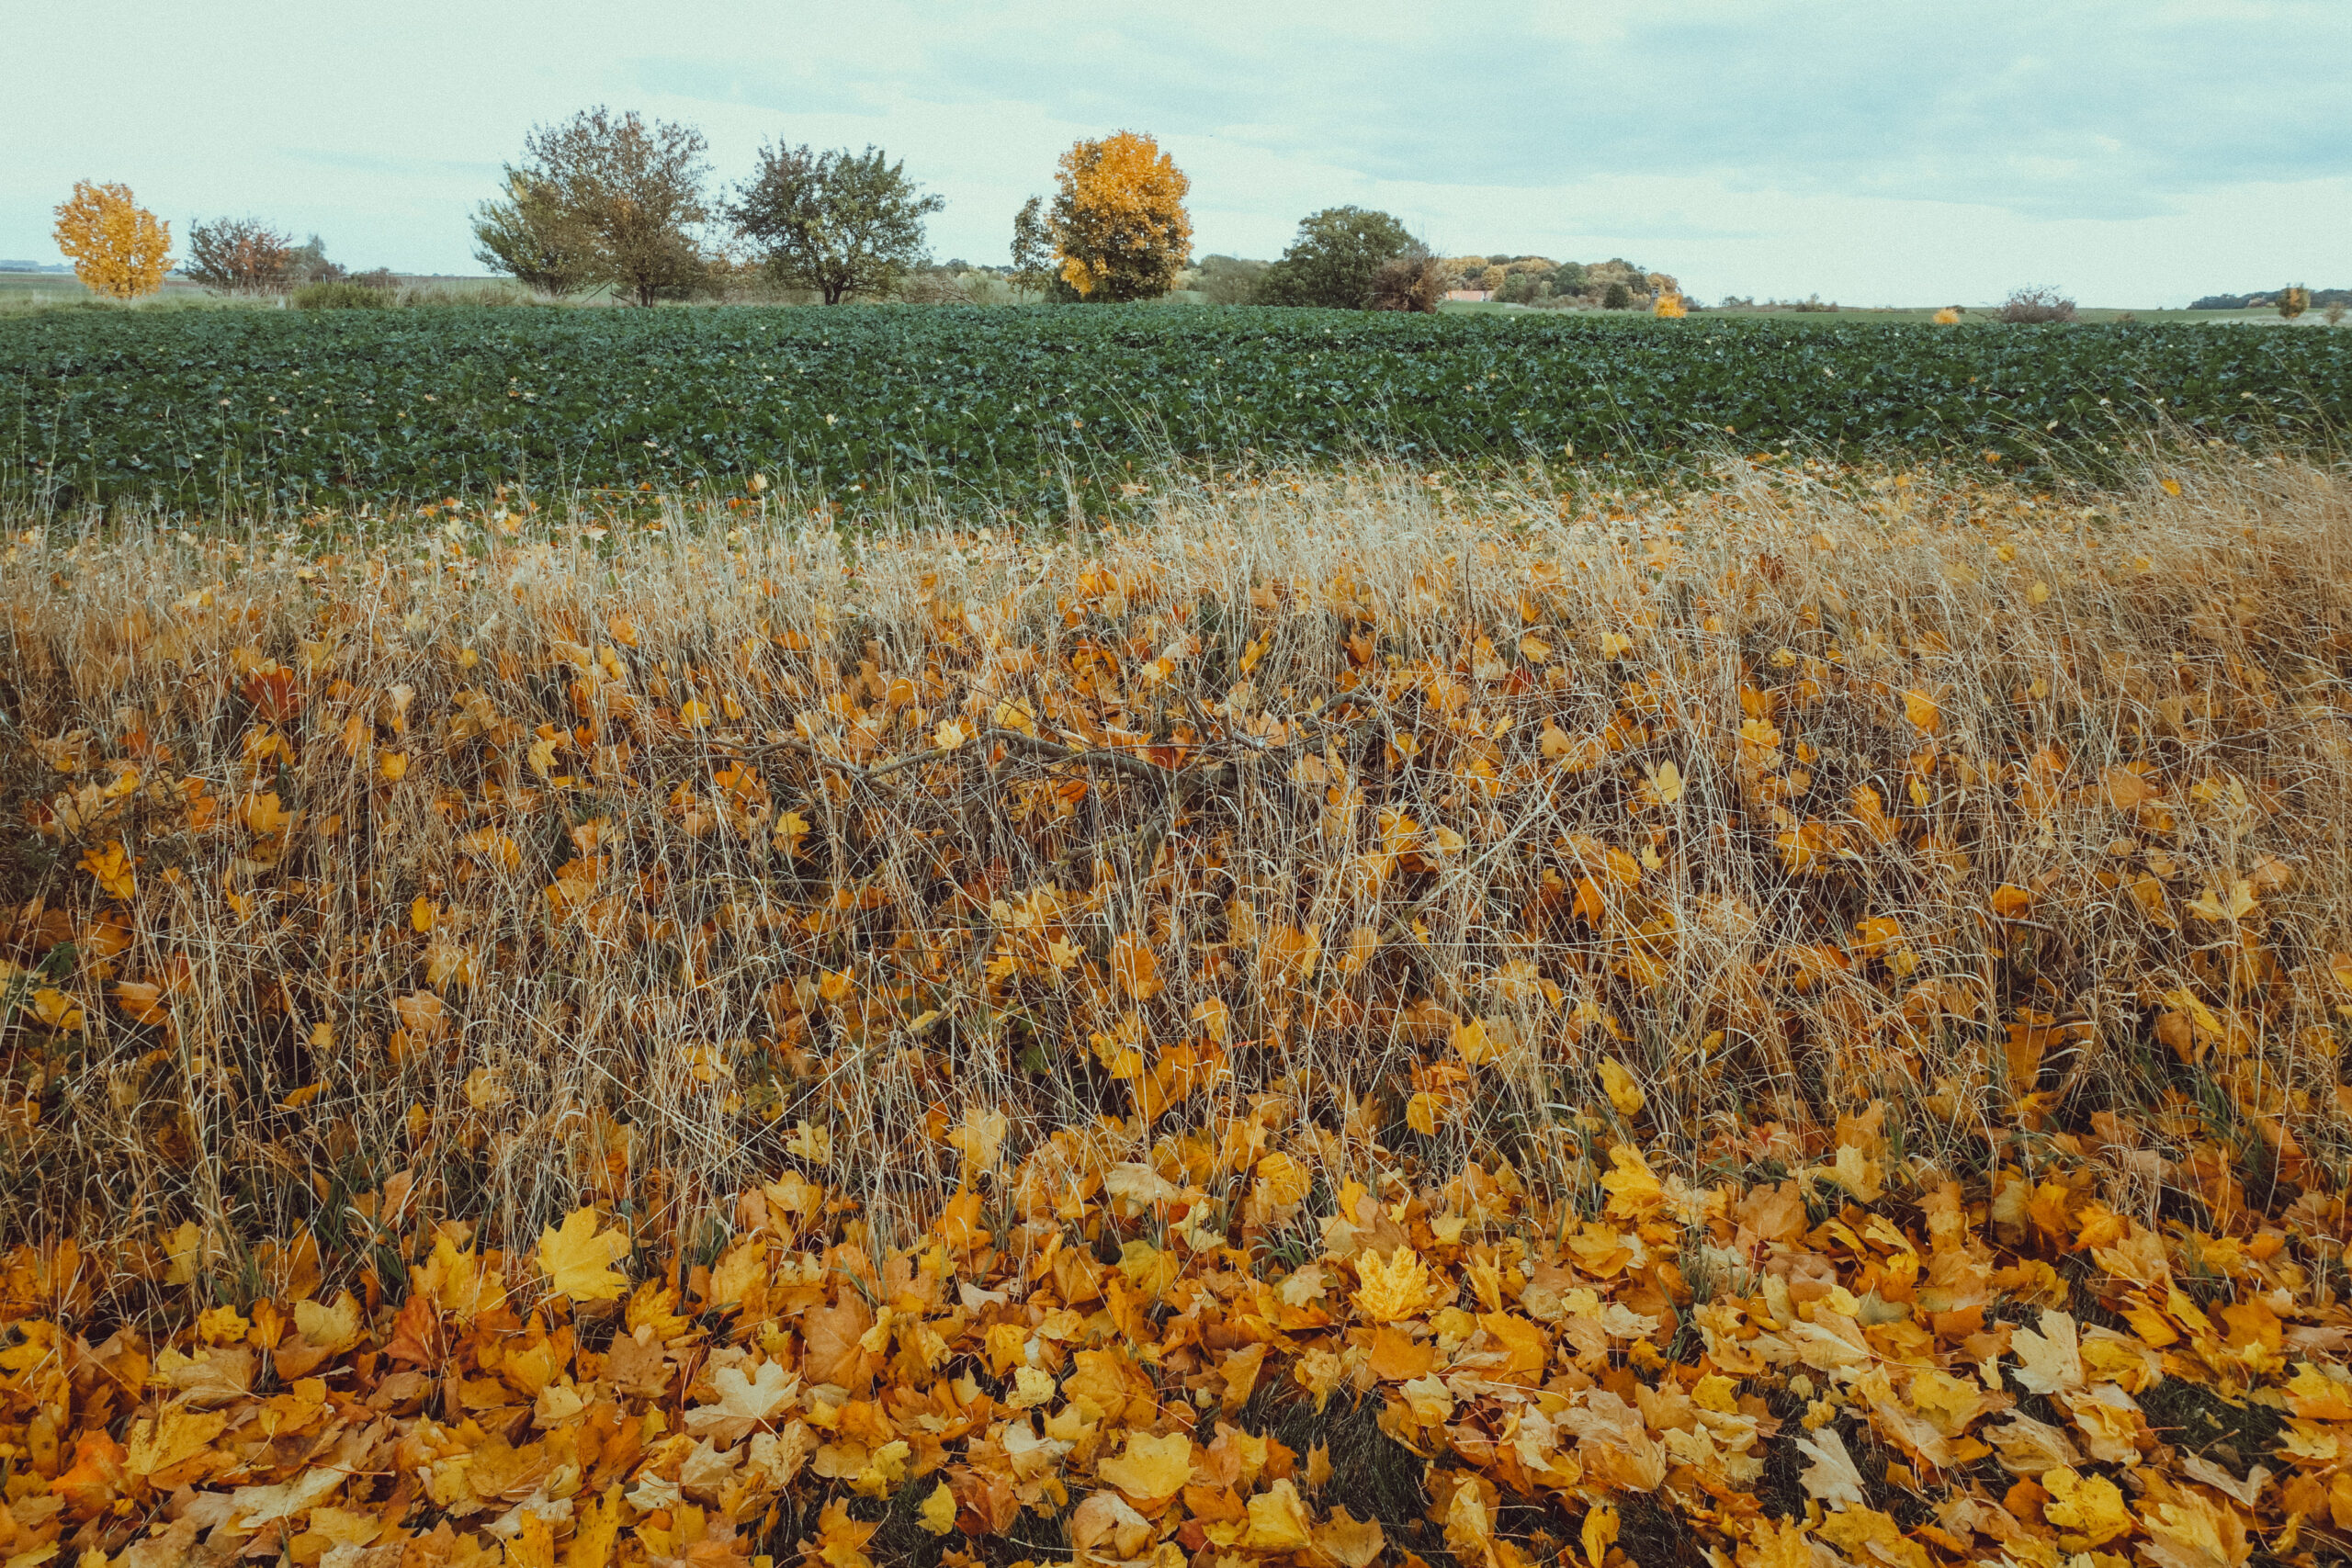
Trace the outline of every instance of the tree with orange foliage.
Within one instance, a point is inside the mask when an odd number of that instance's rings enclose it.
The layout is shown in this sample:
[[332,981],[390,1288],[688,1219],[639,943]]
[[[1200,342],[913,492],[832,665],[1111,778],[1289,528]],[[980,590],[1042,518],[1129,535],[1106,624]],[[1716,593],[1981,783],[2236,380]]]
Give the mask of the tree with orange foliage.
[[1122,131],[1099,141],[1079,141],[1061,157],[1050,226],[1061,276],[1082,299],[1121,301],[1155,298],[1167,293],[1190,258],[1191,227],[1183,203],[1190,181],[1149,135]]
[[129,186],[119,183],[97,185],[77,180],[71,197],[55,209],[54,243],[74,264],[76,276],[94,292],[127,300],[157,291],[171,264],[169,226],[137,204]]

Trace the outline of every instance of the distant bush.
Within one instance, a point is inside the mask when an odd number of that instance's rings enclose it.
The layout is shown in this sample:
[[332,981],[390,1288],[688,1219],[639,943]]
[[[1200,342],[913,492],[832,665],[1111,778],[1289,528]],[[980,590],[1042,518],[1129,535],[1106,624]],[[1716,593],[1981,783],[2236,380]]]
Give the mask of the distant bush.
[[276,291],[287,284],[294,253],[290,238],[256,219],[223,219],[193,221],[189,232],[189,255],[181,267],[185,276],[209,290],[227,294],[252,294]]
[[1260,281],[1270,268],[1267,262],[1222,254],[1210,254],[1198,265],[1194,287],[1216,304],[1237,305],[1255,302]]
[[1631,308],[1634,299],[1632,290],[1624,281],[1618,280],[1609,283],[1601,301],[1602,307],[1609,310],[1623,310]]
[[2278,291],[2277,297],[2277,309],[2280,317],[2291,321],[2303,314],[2311,308],[2312,300],[2311,289],[2301,286],[2290,286]]
[[903,303],[940,305],[976,303],[974,289],[967,283],[962,269],[932,265],[918,265],[897,276],[889,286],[888,297]]
[[[2254,292],[2250,293],[2212,295],[2195,299],[2188,308],[2192,310],[2238,310],[2273,306],[2279,302],[2275,293]],[[2309,291],[2308,308],[2323,308],[2337,305],[2352,305],[2352,288],[2322,288]]]
[[305,310],[387,308],[393,302],[385,290],[349,281],[328,281],[304,285],[290,291],[289,301],[294,308]]
[[1355,309],[1370,308],[1374,279],[1389,263],[1410,256],[1417,262],[1426,253],[1402,221],[1392,215],[1348,205],[1320,210],[1302,220],[1295,239],[1283,255],[1258,279],[1255,301],[1270,305]]
[[1442,261],[1419,250],[1389,260],[1375,272],[1370,283],[1368,305],[1371,310],[1434,313],[1440,298],[1445,291],[1446,274]]
[[1497,299],[1505,303],[1531,304],[1543,293],[1543,276],[1530,271],[1512,271],[1506,268],[1500,288],[1496,293]]
[[2053,287],[2041,286],[2018,288],[2010,295],[2000,309],[1999,319],[2007,323],[2034,324],[2074,321],[2077,313],[2075,300],[2061,296]]
[[378,303],[396,303],[402,308],[473,307],[517,307],[547,303],[525,289],[507,283],[494,282],[459,287],[437,287],[430,285],[413,285],[399,289],[396,296],[386,294]]

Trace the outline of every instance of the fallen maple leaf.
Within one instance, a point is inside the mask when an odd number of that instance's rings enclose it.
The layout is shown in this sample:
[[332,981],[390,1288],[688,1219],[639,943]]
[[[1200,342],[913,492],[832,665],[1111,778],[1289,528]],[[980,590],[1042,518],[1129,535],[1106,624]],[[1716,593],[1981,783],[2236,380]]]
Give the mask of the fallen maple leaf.
[[1836,1427],[1824,1427],[1812,1438],[1797,1438],[1797,1448],[1813,1461],[1803,1470],[1799,1478],[1807,1495],[1829,1506],[1862,1507],[1866,1503],[1861,1476]]
[[926,1498],[918,1511],[917,1521],[925,1531],[933,1536],[944,1536],[955,1527],[957,1506],[951,1488],[943,1481]]
[[1391,1323],[1417,1316],[1436,1303],[1431,1274],[1418,1254],[1409,1247],[1397,1247],[1385,1261],[1376,1254],[1366,1252],[1355,1259],[1360,1284],[1352,1298],[1366,1318],[1374,1323]]
[[1607,1097],[1621,1115],[1630,1117],[1638,1113],[1645,1105],[1645,1095],[1631,1072],[1615,1058],[1602,1058],[1599,1070]]
[[2107,1477],[2095,1474],[2086,1476],[2065,1466],[2046,1471],[2040,1483],[2050,1493],[2051,1500],[2042,1506],[2045,1517],[2062,1529],[2061,1544],[2071,1551],[2098,1547],[2132,1529],[2133,1522],[2119,1488]]
[[1357,1520],[1343,1505],[1334,1506],[1329,1518],[1312,1531],[1312,1550],[1316,1559],[1334,1568],[1368,1568],[1381,1557],[1385,1546],[1385,1531],[1376,1519]]
[[632,1247],[625,1232],[599,1230],[600,1220],[594,1208],[582,1207],[567,1215],[560,1229],[544,1228],[537,1254],[541,1268],[556,1292],[578,1301],[609,1301],[616,1298],[628,1287],[628,1279],[609,1266],[628,1255]]
[[2192,1490],[2180,1490],[2171,1498],[2143,1510],[2140,1522],[2148,1538],[2139,1550],[2159,1568],[2239,1568],[2253,1555],[2245,1518],[2226,1504],[2219,1504]]
[[1620,1532],[1620,1518],[1616,1509],[1605,1504],[1597,1504],[1589,1510],[1580,1528],[1580,1539],[1589,1568],[1603,1568],[1607,1557]]
[[1071,1513],[1067,1529],[1069,1543],[1086,1554],[1100,1547],[1109,1548],[1100,1555],[1123,1560],[1133,1559],[1153,1537],[1152,1524],[1116,1491],[1099,1491],[1087,1495]]
[[1098,1475],[1138,1505],[1151,1508],[1173,1497],[1188,1481],[1192,1471],[1192,1440],[1182,1431],[1162,1436],[1131,1431],[1124,1453],[1102,1461],[1096,1467]]
[[756,1427],[774,1426],[775,1417],[794,1407],[800,1381],[776,1361],[763,1362],[750,1378],[738,1367],[721,1368],[712,1381],[718,1396],[718,1403],[686,1410],[684,1419],[688,1433],[707,1438],[720,1448],[730,1448]]
[[2048,1394],[2082,1387],[2084,1377],[2075,1324],[2071,1315],[2054,1309],[2044,1309],[2040,1315],[2040,1334],[2021,1328],[2012,1331],[2011,1348],[2021,1363],[2008,1372],[2012,1380],[2030,1393]]
[[1298,1551],[1309,1548],[1312,1539],[1311,1521],[1292,1481],[1282,1478],[1266,1492],[1251,1496],[1247,1503],[1248,1527],[1240,1543],[1246,1551],[1271,1552]]

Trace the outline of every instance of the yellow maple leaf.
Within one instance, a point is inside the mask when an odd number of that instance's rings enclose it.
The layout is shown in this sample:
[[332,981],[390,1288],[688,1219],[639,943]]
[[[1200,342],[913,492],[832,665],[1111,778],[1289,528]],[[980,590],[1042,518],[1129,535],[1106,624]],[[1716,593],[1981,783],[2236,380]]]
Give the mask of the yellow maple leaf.
[[175,1468],[205,1450],[226,1426],[231,1414],[227,1411],[197,1412],[179,1407],[166,1408],[151,1421],[138,1422],[132,1427],[124,1464],[127,1473],[141,1478]]
[[62,1032],[80,1032],[85,1026],[85,1013],[79,1003],[70,995],[56,988],[45,987],[32,992],[33,1011],[44,1025]]
[[2048,1394],[2078,1388],[2085,1382],[2075,1323],[2070,1314],[2054,1309],[2044,1309],[2040,1315],[2040,1334],[2020,1327],[2012,1332],[2011,1348],[2022,1365],[2011,1371],[2010,1377],[2029,1393]]
[[1580,1540],[1591,1568],[1602,1568],[1610,1549],[1619,1537],[1620,1520],[1616,1509],[1605,1504],[1598,1504],[1589,1511],[1580,1529]]
[[2211,1501],[2200,1493],[2180,1488],[2172,1499],[2143,1509],[2140,1521],[2149,1539],[2142,1552],[2160,1568],[2239,1568],[2251,1555],[2245,1518],[2228,1505]]
[[1902,693],[1905,716],[1910,724],[1924,734],[1935,734],[1939,728],[1940,718],[1939,705],[1934,697],[1926,691],[1915,688]]
[[1114,942],[1112,949],[1112,974],[1122,993],[1137,1001],[1148,1000],[1161,991],[1164,982],[1159,977],[1156,956],[1148,942],[1138,933],[1122,932]]
[[1610,1101],[1621,1115],[1630,1117],[1639,1112],[1645,1105],[1645,1095],[1630,1071],[1614,1058],[1602,1058],[1599,1069],[1604,1089]]
[[1181,1431],[1163,1436],[1131,1431],[1124,1454],[1100,1461],[1096,1470],[1100,1477],[1138,1504],[1153,1505],[1173,1497],[1189,1480],[1192,1469],[1192,1443],[1189,1436]]
[[2231,881],[2225,892],[2209,883],[2197,897],[2189,901],[2187,906],[2190,912],[2210,922],[2224,923],[2241,920],[2255,911],[2256,903],[2251,880],[2241,878]]
[[120,840],[112,840],[101,851],[93,851],[85,854],[79,863],[82,868],[89,872],[104,890],[115,898],[127,902],[135,896],[135,878],[130,859]]
[[1740,1568],[1813,1568],[1815,1559],[1804,1519],[1790,1518],[1776,1523],[1770,1519],[1759,1520],[1737,1558]]
[[944,1142],[959,1150],[973,1168],[985,1169],[994,1165],[1011,1127],[1010,1118],[1002,1111],[974,1104],[967,1110],[960,1124],[946,1134]]
[[1240,1544],[1246,1551],[1268,1552],[1299,1551],[1310,1546],[1312,1523],[1291,1479],[1281,1479],[1269,1491],[1252,1496],[1247,1501],[1247,1529]]
[[2086,1476],[2061,1465],[2042,1472],[2040,1483],[2051,1495],[2051,1501],[2044,1505],[2045,1518],[2062,1529],[2061,1544],[2068,1550],[2077,1551],[2098,1547],[2133,1529],[2133,1520],[2115,1483],[2098,1474]]
[[1368,1568],[1380,1558],[1385,1547],[1385,1533],[1377,1520],[1357,1520],[1344,1506],[1335,1506],[1328,1521],[1312,1531],[1315,1559],[1342,1568]]
[[628,1286],[628,1279],[609,1267],[632,1250],[628,1235],[619,1230],[599,1231],[599,1217],[592,1207],[582,1207],[567,1215],[560,1229],[544,1228],[538,1252],[541,1268],[557,1292],[578,1301],[607,1301],[616,1299]]
[[620,1509],[622,1489],[619,1482],[609,1483],[600,1499],[577,1512],[573,1535],[565,1558],[565,1568],[605,1568],[611,1559],[621,1526]]
[[943,1481],[926,1498],[918,1512],[918,1522],[926,1532],[934,1536],[944,1536],[955,1527],[957,1506],[949,1486]]
[[1385,1261],[1375,1254],[1365,1252],[1355,1259],[1360,1284],[1352,1298],[1364,1315],[1374,1323],[1396,1322],[1418,1316],[1436,1303],[1435,1285],[1430,1270],[1415,1250],[1398,1246]]
[[1610,1194],[1606,1209],[1611,1215],[1638,1218],[1665,1202],[1666,1192],[1662,1182],[1637,1149],[1623,1144],[1612,1146],[1609,1152],[1613,1169],[1600,1179],[1604,1190]]
[[1311,1178],[1304,1165],[1288,1154],[1274,1152],[1262,1156],[1254,1166],[1254,1174],[1258,1179],[1257,1195],[1270,1206],[1278,1207],[1300,1201],[1309,1190]]

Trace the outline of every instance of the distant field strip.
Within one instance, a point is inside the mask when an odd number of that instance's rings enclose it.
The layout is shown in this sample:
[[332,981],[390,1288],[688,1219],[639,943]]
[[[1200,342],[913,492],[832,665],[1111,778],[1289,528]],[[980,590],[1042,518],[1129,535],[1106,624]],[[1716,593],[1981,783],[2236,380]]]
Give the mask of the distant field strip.
[[891,481],[923,481],[980,507],[1058,506],[1062,474],[1094,483],[1161,457],[1227,462],[1312,460],[1373,447],[1410,462],[1804,443],[1853,450],[1899,445],[2093,459],[2123,422],[2162,417],[2193,434],[2246,441],[2323,437],[2352,412],[2352,333],[2242,331],[2168,325],[1949,329],[1902,324],[1391,316],[1339,312],[1138,309],[796,310],[749,308],[684,310],[475,310],[65,314],[0,322],[0,480],[59,503],[150,502],[204,512],[449,494],[520,482],[541,490],[677,485],[759,472],[854,502]]

